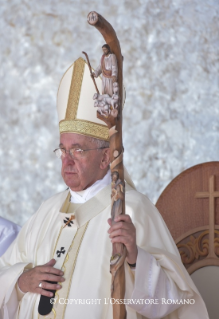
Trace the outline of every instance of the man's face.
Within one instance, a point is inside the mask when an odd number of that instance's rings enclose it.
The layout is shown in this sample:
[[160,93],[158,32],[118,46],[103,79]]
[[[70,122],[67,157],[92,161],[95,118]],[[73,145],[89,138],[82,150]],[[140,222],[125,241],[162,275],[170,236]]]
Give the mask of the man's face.
[[[83,153],[80,159],[72,159],[68,152],[62,160],[62,166],[61,173],[64,180],[67,186],[69,186],[71,190],[76,191],[80,191],[92,185],[95,181],[103,178],[107,171],[108,163],[105,164],[104,160],[105,149],[99,150],[93,150]],[[86,149],[96,149],[97,145],[93,142],[90,141],[89,137],[73,133],[64,133],[60,135],[60,147],[70,151],[71,148]]]
[[104,55],[108,55],[109,51],[106,47],[104,47],[102,48]]

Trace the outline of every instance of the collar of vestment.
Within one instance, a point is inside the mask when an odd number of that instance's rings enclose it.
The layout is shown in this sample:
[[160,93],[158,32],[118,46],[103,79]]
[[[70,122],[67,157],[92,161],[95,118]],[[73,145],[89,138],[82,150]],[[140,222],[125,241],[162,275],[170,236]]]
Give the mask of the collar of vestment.
[[[60,210],[60,216],[63,221],[63,226],[65,226],[67,221],[69,220],[70,216],[74,216],[72,220],[74,222],[70,224],[74,224],[77,228],[82,226],[91,219],[103,211],[106,207],[110,205],[111,201],[110,194],[111,189],[111,185],[107,185],[107,186],[103,188],[94,196],[84,203],[71,203],[70,200],[70,196],[71,198],[70,191],[68,194]],[[66,228],[70,228],[69,223]]]
[[94,196],[102,189],[111,183],[111,174],[109,169],[107,173],[101,180],[98,180],[92,185],[86,189],[79,192],[75,192],[70,189],[71,198],[70,201],[74,203],[84,203]]

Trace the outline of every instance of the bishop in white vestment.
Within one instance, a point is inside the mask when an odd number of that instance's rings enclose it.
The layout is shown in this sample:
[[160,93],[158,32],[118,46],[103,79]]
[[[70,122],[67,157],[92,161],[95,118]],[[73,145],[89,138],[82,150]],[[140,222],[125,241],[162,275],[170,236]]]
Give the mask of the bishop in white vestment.
[[[110,173],[82,193],[69,192],[68,190],[56,195],[45,202],[23,228],[16,240],[1,260],[1,289],[0,294],[2,318],[7,319],[39,318],[38,309],[40,295],[30,293],[22,294],[19,290],[16,283],[23,270],[45,263],[52,257],[57,258],[56,251],[62,246],[69,251],[69,256],[64,265],[67,276],[62,288],[55,297],[56,303],[53,308],[54,312],[47,318],[60,318],[71,319],[73,315],[77,318],[106,319],[112,319],[112,303],[116,301],[110,300],[110,292],[111,276],[109,272],[109,257],[111,253],[111,244],[107,233],[108,227],[106,221],[110,214]],[[124,301],[127,302],[127,319],[154,318],[179,319],[200,319],[208,318],[204,303],[186,270],[181,263],[179,254],[162,218],[151,202],[143,195],[137,192],[130,186],[126,184],[126,213],[130,215],[137,231],[138,256],[134,272],[126,262],[125,266],[126,276],[126,293]],[[73,229],[72,227],[63,227],[65,221],[73,212],[75,216],[75,233],[81,228],[79,242],[74,243],[75,238],[69,243],[64,240]],[[65,232],[61,242],[58,241],[64,232]],[[189,304],[182,305],[185,299]],[[69,202],[70,197],[73,203]]]
[[[102,121],[96,118],[96,112],[93,106],[93,86],[87,64],[80,57],[66,72],[59,86],[57,106],[58,110],[60,134],[60,145],[54,152],[62,160],[62,176],[69,189],[46,200],[21,230],[17,238],[0,260],[0,318],[7,319],[69,319],[73,318],[84,319],[113,319],[112,310],[112,302],[122,302],[126,304],[127,319],[208,319],[205,305],[198,291],[184,267],[175,244],[160,214],[148,198],[135,190],[126,173],[125,175],[126,184],[124,188],[126,201],[126,214],[118,217],[122,222],[109,226],[106,220],[110,218],[111,208],[109,158],[108,128]],[[109,270],[109,265],[112,249],[111,241],[116,237],[118,241],[129,239],[126,244],[127,254],[125,264],[125,298],[121,300],[111,300],[111,276]],[[53,304],[51,311],[46,317],[39,314],[38,310],[41,309],[43,297]],[[119,225],[120,237],[115,236],[115,228]],[[52,299],[48,289],[57,291]],[[101,85],[101,79],[97,78],[97,85]]]

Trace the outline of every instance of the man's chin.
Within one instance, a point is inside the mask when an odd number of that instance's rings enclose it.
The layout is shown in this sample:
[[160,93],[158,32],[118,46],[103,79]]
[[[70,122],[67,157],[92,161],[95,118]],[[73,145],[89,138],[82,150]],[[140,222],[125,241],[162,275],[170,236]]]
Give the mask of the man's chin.
[[76,173],[67,173],[69,174],[65,174],[65,176],[63,178],[65,183],[71,190],[75,191],[79,191],[80,185],[80,179],[79,181],[78,177]]
[[81,187],[80,183],[71,183],[65,182],[68,187],[73,191],[77,191],[75,192],[83,190],[82,185]]

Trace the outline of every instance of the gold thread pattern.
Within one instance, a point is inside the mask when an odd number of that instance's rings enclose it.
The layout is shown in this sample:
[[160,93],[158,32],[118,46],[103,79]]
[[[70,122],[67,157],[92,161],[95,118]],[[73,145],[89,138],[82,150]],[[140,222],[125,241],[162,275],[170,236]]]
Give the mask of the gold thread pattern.
[[[51,256],[54,256],[55,252],[57,247],[58,241],[60,237],[63,227],[61,226],[58,237],[57,238],[54,248],[53,255]],[[54,315],[54,317],[50,319],[55,319],[56,317],[56,310],[55,312],[54,308],[52,308],[52,311]],[[56,290],[55,296],[56,296],[58,295],[58,298],[57,301],[59,298],[58,292],[57,294],[57,292]],[[38,313],[38,319],[40,319],[40,316]],[[41,317],[45,317],[46,316],[41,316]],[[48,314],[51,315],[51,314],[52,313]],[[47,316],[49,315],[45,315]]]
[[[72,271],[70,277],[69,284],[68,288],[67,297],[69,296],[70,289],[73,275],[76,264],[77,259],[78,255],[81,245],[82,242],[86,231],[89,223],[89,220],[85,225],[85,227],[83,231],[83,233],[80,240],[77,251],[76,250],[76,254],[74,262],[72,266]],[[66,307],[66,303],[64,306],[64,309],[62,319],[64,319]],[[71,249],[74,243],[74,239],[73,240],[72,243],[70,247],[70,249]],[[75,238],[76,237],[77,233],[76,233],[75,237],[73,237]]]
[[56,312],[53,307],[52,311],[54,314],[54,319],[56,318]]
[[58,291],[56,291],[55,296],[56,298],[54,299],[58,300],[56,302],[60,301],[59,300],[59,296]]
[[74,120],[76,117],[79,101],[82,83],[84,72],[85,65],[85,61],[81,58],[80,58],[75,61],[74,66],[71,83],[69,94],[68,103],[66,111],[66,120]]
[[[69,259],[69,255],[67,254],[61,269],[62,269],[62,270],[65,274],[66,269],[65,264],[68,260]],[[70,248],[69,249],[70,251]]]
[[81,120],[76,120],[72,121],[64,120],[59,123],[60,133],[64,133],[68,132],[81,134],[109,141],[109,130],[107,126],[87,121]]

